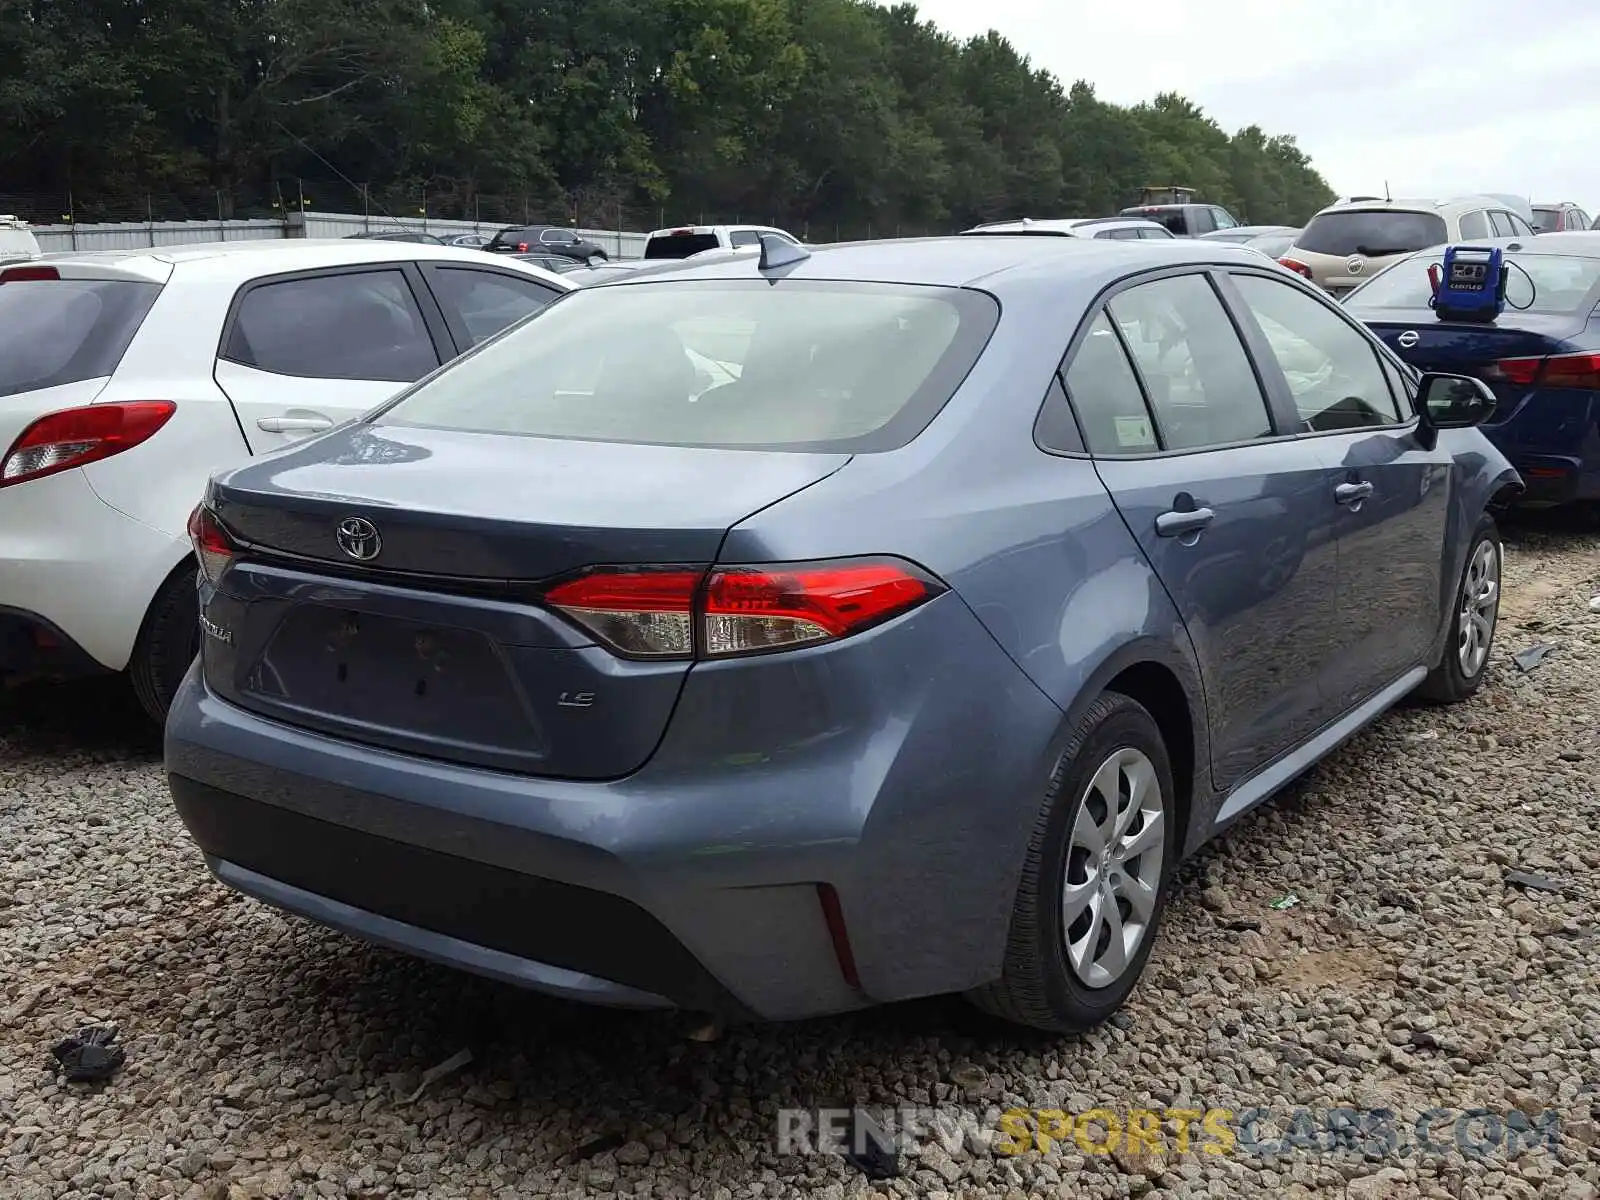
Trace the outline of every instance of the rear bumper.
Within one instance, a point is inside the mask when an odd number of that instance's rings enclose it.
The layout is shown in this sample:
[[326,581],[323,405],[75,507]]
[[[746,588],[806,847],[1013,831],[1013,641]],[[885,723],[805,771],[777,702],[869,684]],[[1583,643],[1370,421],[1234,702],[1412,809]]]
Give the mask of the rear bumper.
[[[540,990],[595,1002],[643,1007],[664,1004],[772,1019],[804,1018],[887,1001],[970,988],[998,976],[1015,888],[1062,714],[993,642],[954,595],[844,644],[742,662],[696,665],[659,750],[638,773],[610,782],[564,781],[448,764],[303,731],[237,708],[209,692],[194,668],[174,702],[166,729],[166,764],[177,809],[217,877],[236,889],[325,924],[427,958]],[[842,921],[830,925],[822,888],[836,896]]]

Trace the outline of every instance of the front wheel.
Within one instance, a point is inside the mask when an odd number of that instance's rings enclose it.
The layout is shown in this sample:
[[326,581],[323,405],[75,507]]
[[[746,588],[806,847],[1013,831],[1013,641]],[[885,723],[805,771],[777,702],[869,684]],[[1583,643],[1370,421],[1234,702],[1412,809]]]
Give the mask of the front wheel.
[[1148,959],[1166,900],[1172,863],[1181,839],[1176,826],[1170,761],[1157,724],[1146,709],[1128,696],[1109,692],[1096,700],[1068,745],[1049,788],[1029,846],[1015,902],[1001,979],[968,995],[977,1006],[1004,1019],[1050,1032],[1081,1032],[1112,1016],[1130,994]]
[[1502,543],[1494,519],[1485,512],[1476,527],[1452,607],[1450,631],[1442,661],[1421,684],[1416,693],[1424,699],[1440,703],[1457,703],[1476,693],[1483,682],[1497,627],[1503,559]]

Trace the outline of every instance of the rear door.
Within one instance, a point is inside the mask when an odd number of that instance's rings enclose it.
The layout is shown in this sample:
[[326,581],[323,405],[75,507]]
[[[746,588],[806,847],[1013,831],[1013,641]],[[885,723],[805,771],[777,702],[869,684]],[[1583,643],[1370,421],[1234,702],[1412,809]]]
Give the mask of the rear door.
[[1339,309],[1285,279],[1264,273],[1232,272],[1228,277],[1248,322],[1261,332],[1271,364],[1281,371],[1305,440],[1336,467],[1336,477],[1322,501],[1336,516],[1339,577],[1335,615],[1330,634],[1335,652],[1325,679],[1329,700],[1339,713],[1352,708],[1426,660],[1442,620],[1446,583],[1441,577],[1454,456],[1443,447],[1425,448],[1418,440],[1409,396],[1396,396],[1380,352],[1368,335]]
[[1186,625],[1203,671],[1211,720],[1214,783],[1225,790],[1312,733],[1326,719],[1319,684],[1330,657],[1337,567],[1333,536],[1332,473],[1314,445],[1279,427],[1237,331],[1208,274],[1199,271],[1140,280],[1113,295],[1074,355],[1066,375],[1068,389],[1101,478]]
[[455,350],[444,322],[412,264],[396,263],[311,271],[257,279],[239,290],[227,319],[215,371],[216,381],[231,401],[253,453],[264,453],[361,415],[454,356]]
[[515,322],[542,309],[563,294],[561,290],[530,277],[503,270],[450,263],[421,263],[422,274],[440,308],[458,352],[462,352],[494,335]]

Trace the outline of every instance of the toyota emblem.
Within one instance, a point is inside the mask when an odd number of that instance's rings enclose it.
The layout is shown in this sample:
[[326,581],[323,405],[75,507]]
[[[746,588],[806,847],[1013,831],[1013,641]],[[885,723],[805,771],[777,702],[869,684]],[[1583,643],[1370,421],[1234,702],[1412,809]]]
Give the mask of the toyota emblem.
[[1364,267],[1364,260],[1359,256],[1351,256],[1346,263],[1346,268],[1349,274],[1353,275],[1357,275],[1361,273]]
[[1417,345],[1419,338],[1418,332],[1414,330],[1406,330],[1400,334],[1397,340],[1399,346],[1405,349],[1409,349]]
[[375,526],[365,518],[354,516],[340,520],[336,530],[336,540],[339,547],[347,556],[358,561],[369,561],[377,557],[381,549],[381,538]]

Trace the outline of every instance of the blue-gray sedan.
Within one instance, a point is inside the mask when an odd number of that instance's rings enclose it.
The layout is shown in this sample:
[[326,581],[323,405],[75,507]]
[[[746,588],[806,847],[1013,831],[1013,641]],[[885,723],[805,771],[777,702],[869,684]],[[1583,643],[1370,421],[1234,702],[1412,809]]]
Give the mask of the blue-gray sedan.
[[216,477],[191,524],[199,568],[203,650],[170,711],[165,756],[176,807],[216,876],[239,891],[369,940],[532,988],[593,1002],[782,1020],[955,991],[1016,1022],[1063,1031],[1093,1026],[1125,1000],[1149,956],[1176,863],[1410,693],[1457,701],[1479,688],[1495,632],[1502,549],[1489,509],[1521,486],[1516,472],[1474,427],[1495,403],[1480,381],[1414,372],[1323,295],[1247,250],[1189,239],[1158,244],[997,234],[803,249],[786,245],[577,290],[419,382],[368,417]]

